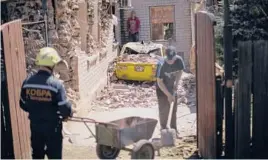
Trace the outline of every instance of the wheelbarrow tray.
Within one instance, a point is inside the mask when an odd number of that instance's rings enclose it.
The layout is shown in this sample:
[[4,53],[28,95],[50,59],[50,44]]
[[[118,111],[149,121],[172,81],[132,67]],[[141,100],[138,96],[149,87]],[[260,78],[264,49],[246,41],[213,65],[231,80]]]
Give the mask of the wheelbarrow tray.
[[156,119],[147,118],[135,117],[129,117],[125,118],[109,122],[110,123],[102,123],[96,124],[96,140],[97,144],[109,146],[114,147],[120,149],[122,149],[143,139],[149,140],[152,136],[155,129],[157,123]]

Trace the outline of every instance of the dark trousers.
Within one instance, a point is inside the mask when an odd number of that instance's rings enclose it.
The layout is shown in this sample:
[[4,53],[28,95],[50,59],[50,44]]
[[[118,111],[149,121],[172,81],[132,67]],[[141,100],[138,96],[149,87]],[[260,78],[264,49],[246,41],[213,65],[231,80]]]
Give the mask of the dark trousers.
[[45,127],[41,128],[41,126],[37,126],[31,125],[31,138],[32,154],[32,158],[35,159],[43,159],[45,158],[45,154],[47,155],[48,159],[62,159],[62,125],[55,127]]
[[129,33],[129,42],[138,42],[139,40],[139,33],[137,32],[133,34]]
[[[170,108],[170,104],[167,97],[163,92],[158,89],[156,91],[157,95],[159,110],[159,117],[161,129],[165,129],[167,124],[168,117]],[[177,97],[176,95],[175,100],[172,115],[170,127],[176,130],[177,132],[177,115],[176,117],[177,111]]]

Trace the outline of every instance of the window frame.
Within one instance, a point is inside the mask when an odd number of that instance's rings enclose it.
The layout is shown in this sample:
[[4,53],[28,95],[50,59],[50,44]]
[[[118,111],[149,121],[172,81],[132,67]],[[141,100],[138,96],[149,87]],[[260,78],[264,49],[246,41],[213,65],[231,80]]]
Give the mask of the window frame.
[[150,32],[150,41],[155,42],[167,42],[169,41],[164,39],[162,40],[152,40],[152,33],[153,29],[152,31],[151,15],[151,8],[158,7],[168,7],[172,6],[173,8],[173,35],[174,35],[173,38],[176,42],[176,21],[175,22],[176,17],[174,16],[176,16],[175,11],[175,5],[158,5],[154,6],[149,6],[149,16]]

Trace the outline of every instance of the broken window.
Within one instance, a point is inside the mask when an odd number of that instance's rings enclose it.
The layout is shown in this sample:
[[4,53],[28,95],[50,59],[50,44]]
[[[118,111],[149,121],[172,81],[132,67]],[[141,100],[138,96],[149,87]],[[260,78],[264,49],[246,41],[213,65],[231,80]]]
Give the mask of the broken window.
[[158,40],[167,40],[171,38],[176,38],[172,36],[175,34],[175,33],[174,12],[175,8],[174,6],[153,6],[155,7],[150,7],[150,14],[151,32],[151,40],[155,41]]

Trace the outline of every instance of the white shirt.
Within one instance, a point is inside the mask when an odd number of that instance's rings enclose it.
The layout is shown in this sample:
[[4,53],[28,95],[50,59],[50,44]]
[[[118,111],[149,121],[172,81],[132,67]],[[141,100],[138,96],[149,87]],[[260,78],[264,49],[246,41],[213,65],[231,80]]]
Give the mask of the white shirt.
[[118,24],[118,18],[114,15],[112,15],[113,21],[113,25],[117,26]]

